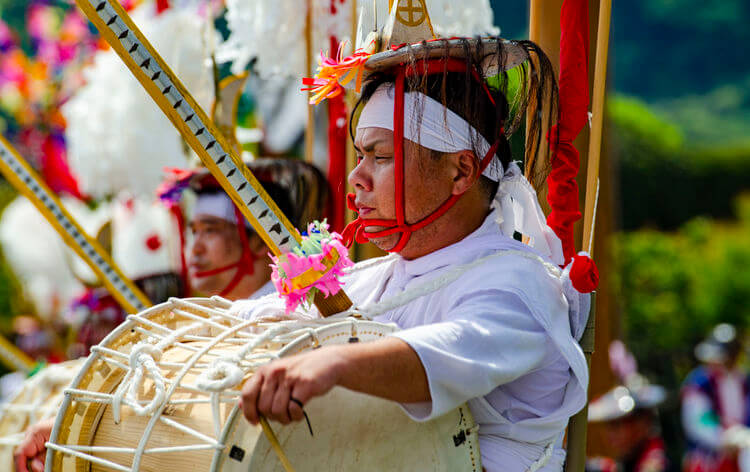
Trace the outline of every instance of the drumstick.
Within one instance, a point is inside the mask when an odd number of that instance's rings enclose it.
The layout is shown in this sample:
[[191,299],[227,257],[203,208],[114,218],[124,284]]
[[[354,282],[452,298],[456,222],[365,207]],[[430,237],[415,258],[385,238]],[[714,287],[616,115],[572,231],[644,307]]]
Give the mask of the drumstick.
[[11,184],[32,203],[49,222],[69,247],[73,249],[96,274],[123,309],[130,313],[137,313],[151,306],[151,302],[133,282],[129,280],[95,239],[91,238],[67,211],[57,197],[32,168],[9,143],[0,134],[0,171]]
[[267,420],[264,416],[260,416],[259,421],[266,437],[276,453],[286,472],[294,472],[294,469],[285,454],[275,434]]
[[[177,129],[271,250],[277,256],[299,247],[301,236],[270,197],[204,111],[141,32],[117,0],[75,0],[80,8],[118,55]],[[324,317],[348,309],[352,303],[341,290],[337,295],[326,298],[316,297],[315,303]]]

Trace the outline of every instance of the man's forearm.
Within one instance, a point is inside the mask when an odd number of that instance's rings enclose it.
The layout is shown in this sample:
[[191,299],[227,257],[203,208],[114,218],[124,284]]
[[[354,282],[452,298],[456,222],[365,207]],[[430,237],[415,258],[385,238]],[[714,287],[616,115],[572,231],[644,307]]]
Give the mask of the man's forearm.
[[341,345],[332,347],[344,361],[339,365],[338,384],[349,389],[403,403],[429,402],[431,398],[425,370],[417,354],[407,343],[400,339],[390,337],[375,342]]

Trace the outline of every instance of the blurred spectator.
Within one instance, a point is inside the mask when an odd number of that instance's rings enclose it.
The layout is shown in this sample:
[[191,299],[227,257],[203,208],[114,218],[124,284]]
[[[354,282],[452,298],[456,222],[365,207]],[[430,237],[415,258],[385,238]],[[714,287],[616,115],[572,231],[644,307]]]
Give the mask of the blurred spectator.
[[695,347],[695,356],[702,363],[690,373],[683,384],[681,395],[682,409],[682,423],[688,444],[688,448],[683,464],[685,472],[723,472],[750,471],[750,429],[750,409],[747,404],[750,400],[749,376],[738,367],[742,344],[740,337],[735,327],[728,324],[720,324],[714,328],[708,337]]
[[589,407],[589,422],[606,422],[606,439],[615,454],[614,458],[602,457],[592,458],[587,461],[586,470],[590,472],[661,472],[667,470],[668,465],[664,444],[658,425],[658,413],[656,408],[664,401],[666,394],[663,387],[651,384],[637,372],[637,366],[634,358],[620,341],[614,341],[609,348],[610,362],[613,371],[622,383],[592,402]]

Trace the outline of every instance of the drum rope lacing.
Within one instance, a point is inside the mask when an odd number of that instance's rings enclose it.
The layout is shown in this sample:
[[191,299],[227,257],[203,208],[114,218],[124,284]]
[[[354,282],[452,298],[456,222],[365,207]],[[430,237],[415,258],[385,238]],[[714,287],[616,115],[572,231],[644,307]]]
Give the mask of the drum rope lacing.
[[[137,447],[110,447],[46,443],[51,452],[57,451],[117,470],[129,472],[139,470],[143,454],[165,453],[211,449],[223,450],[225,446],[222,442],[224,432],[220,407],[222,403],[236,404],[240,392],[236,390],[221,391],[221,385],[230,388],[240,383],[245,376],[278,356],[272,353],[252,353],[253,349],[266,345],[279,347],[302,337],[308,337],[312,346],[320,344],[315,329],[347,322],[352,333],[357,333],[356,323],[360,321],[343,313],[326,319],[297,320],[271,322],[243,320],[227,313],[232,303],[219,297],[212,297],[213,302],[220,306],[212,308],[188,300],[174,299],[137,315],[133,315],[100,345],[92,349],[92,357],[123,370],[126,374],[113,394],[68,387],[64,392],[70,401],[110,404],[115,421],[120,421],[122,404],[129,406],[136,415],[151,415]],[[215,437],[211,437],[161,414],[167,405],[180,405],[206,403],[211,407]],[[157,422],[168,425],[201,441],[200,443],[146,449],[146,444]],[[116,339],[126,329],[143,335],[147,341],[137,343],[128,354],[106,347],[108,338]],[[148,319],[151,313],[171,312],[184,319],[197,321],[174,330]],[[162,353],[170,346],[184,349],[190,352],[190,359],[179,363],[161,361]],[[130,453],[133,457],[132,465],[128,467],[91,454],[106,453]],[[154,397],[144,404],[138,398],[138,392],[144,388],[146,379],[150,379]],[[221,343],[241,345],[241,350],[231,355],[222,355],[214,350]],[[178,388],[183,391],[209,394],[207,398],[171,398]],[[205,368],[192,384],[183,381],[189,370]],[[204,332],[207,327],[218,329],[219,335],[207,336]],[[207,343],[198,348],[185,341],[203,341]],[[162,370],[178,371],[168,379],[162,374]],[[256,334],[247,331],[253,327],[265,330]],[[214,358],[207,362],[198,362],[207,358]],[[88,365],[95,361],[89,358]],[[78,386],[79,378],[73,385]]]
[[[67,364],[53,364],[46,367],[24,382],[24,386],[15,396],[12,400],[0,405],[0,417],[7,418],[25,419],[22,428],[53,416],[57,413],[59,402],[49,401],[54,391],[68,384],[73,379],[75,370],[80,365],[76,364],[75,368]],[[0,446],[18,446],[25,437],[25,431],[0,437]],[[57,395],[62,396],[62,391]],[[46,407],[43,403],[49,403]]]

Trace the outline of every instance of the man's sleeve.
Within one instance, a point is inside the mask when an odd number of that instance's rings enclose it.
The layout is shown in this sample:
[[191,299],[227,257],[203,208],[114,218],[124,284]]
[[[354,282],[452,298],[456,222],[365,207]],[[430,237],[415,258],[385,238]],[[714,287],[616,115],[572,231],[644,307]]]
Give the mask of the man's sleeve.
[[432,402],[405,404],[401,405],[414,420],[423,421],[442,415],[472,398],[486,395],[498,386],[512,381],[540,367],[548,350],[549,339],[543,328],[532,316],[526,305],[517,295],[499,290],[489,290],[473,293],[449,311],[448,320],[397,332],[392,335],[408,343],[417,353],[426,371]]

